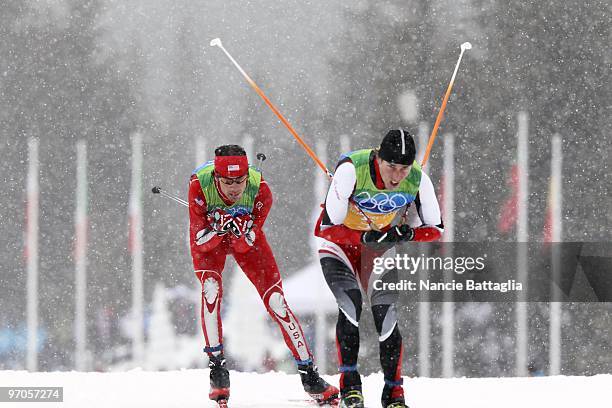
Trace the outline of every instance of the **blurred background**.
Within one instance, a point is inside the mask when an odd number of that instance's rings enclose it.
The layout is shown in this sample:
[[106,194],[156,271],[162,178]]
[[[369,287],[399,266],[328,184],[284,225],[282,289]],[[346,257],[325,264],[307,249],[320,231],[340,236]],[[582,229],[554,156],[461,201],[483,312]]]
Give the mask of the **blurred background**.
[[[528,240],[543,241],[548,199],[553,134],[561,139],[563,177],[562,240],[604,242],[612,239],[612,94],[612,7],[610,1],[434,0],[323,2],[308,1],[136,0],[4,0],[0,17],[0,173],[4,190],[0,197],[0,369],[27,369],[27,264],[33,251],[26,251],[28,140],[38,140],[38,332],[35,345],[37,370],[124,370],[139,365],[156,370],[206,366],[199,320],[199,283],[195,278],[187,243],[187,209],[149,192],[154,184],[185,199],[189,177],[196,165],[211,158],[216,145],[252,143],[251,152],[265,152],[264,176],[272,187],[275,203],[265,229],[285,280],[298,276],[317,276],[312,239],[313,215],[321,201],[321,172],[220,51],[208,44],[217,37],[332,170],[342,150],[376,147],[387,130],[403,126],[416,136],[430,131],[459,53],[460,44],[469,40],[474,47],[464,57],[427,170],[440,194],[445,134],[454,137],[454,241],[516,241],[515,230],[500,225],[504,207],[516,190],[511,171],[516,163],[520,111],[528,121]],[[454,376],[508,376],[524,373],[516,368],[516,320],[514,304],[454,304]],[[294,370],[290,355],[242,275],[229,263],[225,272],[224,325],[231,368],[247,370]],[[575,303],[562,305],[561,374],[581,375],[612,372],[612,306],[608,303]],[[75,355],[75,226],[78,140],[87,142],[86,347],[78,368]],[[134,253],[128,239],[130,190],[133,182],[132,139],[137,133],[142,139],[142,195],[132,200],[141,204],[144,349],[139,363],[133,357],[134,321],[132,311]],[[548,304],[530,303],[527,308],[529,327],[527,361],[530,374],[548,374]],[[294,308],[312,342],[318,330],[323,340],[322,371],[335,372],[335,347],[332,338],[335,308],[313,310],[307,300]],[[406,352],[404,372],[410,375],[424,374],[419,365],[418,304],[407,304],[400,314]],[[431,321],[428,376],[442,376],[442,304],[431,304],[426,317]],[[364,373],[378,370],[378,348],[372,320],[366,311],[363,325],[361,359]]]

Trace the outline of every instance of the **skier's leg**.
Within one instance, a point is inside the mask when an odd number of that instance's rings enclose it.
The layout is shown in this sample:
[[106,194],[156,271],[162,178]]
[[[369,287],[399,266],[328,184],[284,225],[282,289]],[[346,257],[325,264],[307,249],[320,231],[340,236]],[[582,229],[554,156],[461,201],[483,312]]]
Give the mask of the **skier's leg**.
[[[392,403],[404,402],[404,393],[402,385],[403,382],[401,374],[403,350],[402,340],[397,321],[396,304],[399,292],[388,290],[375,290],[372,284],[369,288],[370,299],[374,323],[379,337],[379,348],[381,365],[383,370],[385,384],[383,390],[381,400],[383,408]],[[398,274],[397,269],[393,269],[376,276],[374,280],[378,279],[385,283],[398,282]]]
[[245,274],[254,285],[258,291],[270,316],[279,326],[283,335],[285,342],[295,358],[302,383],[306,392],[319,403],[328,402],[337,398],[338,389],[330,385],[319,376],[299,322],[287,304],[283,294],[281,277],[272,252],[262,231],[260,232],[252,250],[242,254],[235,254],[236,260]]
[[340,376],[340,386],[343,396],[352,390],[361,390],[361,380],[357,368],[357,364],[359,349],[359,324],[362,308],[362,295],[354,269],[355,262],[351,261],[355,254],[336,244],[326,241],[321,244],[319,251],[320,262],[325,279],[335,298],[339,309],[336,330],[336,338]]
[[372,311],[376,328],[379,335],[379,344],[380,360],[383,371],[385,383],[381,399],[384,408],[392,402],[404,402],[403,380],[401,374],[403,350],[402,338],[396,320],[395,305],[372,305]]
[[225,359],[223,354],[222,335],[222,324],[220,316],[220,311],[222,296],[222,274],[226,258],[227,248],[224,244],[220,244],[217,248],[200,256],[194,257],[194,263],[195,273],[202,286],[201,305],[201,323],[206,345],[203,351],[209,355],[210,381],[209,399],[220,401],[229,399],[230,391],[230,384],[229,373],[225,366]]
[[247,277],[254,285],[263,301],[267,311],[280,328],[286,344],[297,362],[307,362],[312,361],[312,355],[305,340],[304,334],[299,322],[286,303],[282,287],[282,282],[277,265],[270,247],[262,231],[260,231],[252,249],[246,253],[234,254],[235,259]]
[[222,274],[225,263],[227,248],[222,244],[213,250],[206,253],[206,256],[194,258],[194,265],[196,277],[200,281],[202,289],[201,300],[201,323],[206,345],[204,351],[210,356],[218,356],[222,351],[222,324],[220,316],[220,311],[222,295]]

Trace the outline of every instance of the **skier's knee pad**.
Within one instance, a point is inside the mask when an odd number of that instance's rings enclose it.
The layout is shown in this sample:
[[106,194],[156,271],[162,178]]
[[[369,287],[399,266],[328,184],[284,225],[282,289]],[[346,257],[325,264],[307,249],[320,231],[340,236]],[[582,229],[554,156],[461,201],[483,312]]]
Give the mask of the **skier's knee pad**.
[[362,310],[362,298],[360,290],[352,289],[344,291],[343,296],[337,298],[338,305],[341,312],[351,324],[357,327],[359,322]]
[[207,303],[211,304],[214,303],[216,298],[220,295],[221,289],[221,284],[220,275],[214,271],[208,270],[202,272],[199,277],[202,285],[202,293]]
[[268,293],[263,300],[264,300],[264,304],[269,313],[277,316],[282,319],[288,315],[288,308],[284,296],[283,291],[275,290]]
[[396,309],[394,304],[389,304],[387,305],[373,305],[372,310],[373,318],[377,332],[379,335],[379,341],[384,341],[390,336],[397,325],[397,316]]

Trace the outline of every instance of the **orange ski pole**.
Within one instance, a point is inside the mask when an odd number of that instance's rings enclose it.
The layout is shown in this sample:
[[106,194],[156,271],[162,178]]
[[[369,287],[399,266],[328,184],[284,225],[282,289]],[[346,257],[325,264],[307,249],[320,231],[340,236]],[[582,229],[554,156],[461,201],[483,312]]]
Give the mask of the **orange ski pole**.
[[468,42],[464,42],[466,43],[461,44],[461,52],[455,67],[454,71],[447,89],[443,99],[441,107],[433,127],[431,135],[429,139],[427,147],[422,160],[421,167],[425,167],[432,149],[434,141],[446,107],[454,82],[463,54],[467,50],[471,49],[472,45]]

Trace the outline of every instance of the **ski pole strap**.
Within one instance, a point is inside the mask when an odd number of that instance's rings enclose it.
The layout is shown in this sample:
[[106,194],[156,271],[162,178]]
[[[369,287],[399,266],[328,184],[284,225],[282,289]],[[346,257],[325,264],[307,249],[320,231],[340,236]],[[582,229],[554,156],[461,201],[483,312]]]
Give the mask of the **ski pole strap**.
[[223,345],[221,344],[218,345],[213,347],[209,347],[209,346],[203,348],[204,353],[211,353],[221,351],[223,350]]
[[348,372],[352,372],[357,371],[357,365],[355,364],[356,365],[344,366],[346,365],[340,366],[339,365],[338,371],[342,373]]
[[401,376],[400,379],[396,381],[387,380],[387,379],[384,380],[385,384],[385,385],[393,387],[394,386],[401,386],[403,383],[403,379]]

